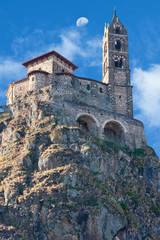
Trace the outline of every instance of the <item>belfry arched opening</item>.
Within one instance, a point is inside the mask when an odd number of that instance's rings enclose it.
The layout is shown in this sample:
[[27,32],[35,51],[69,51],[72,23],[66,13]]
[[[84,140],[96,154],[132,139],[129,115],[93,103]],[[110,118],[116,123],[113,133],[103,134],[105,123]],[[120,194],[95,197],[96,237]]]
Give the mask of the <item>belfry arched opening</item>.
[[115,121],[110,121],[106,123],[104,129],[104,139],[108,141],[115,142],[122,145],[125,145],[125,137],[124,130],[121,124]]
[[79,127],[84,131],[87,133],[89,133],[93,135],[98,137],[98,127],[96,122],[94,118],[89,115],[85,114],[80,116],[77,118],[77,123],[78,127]]

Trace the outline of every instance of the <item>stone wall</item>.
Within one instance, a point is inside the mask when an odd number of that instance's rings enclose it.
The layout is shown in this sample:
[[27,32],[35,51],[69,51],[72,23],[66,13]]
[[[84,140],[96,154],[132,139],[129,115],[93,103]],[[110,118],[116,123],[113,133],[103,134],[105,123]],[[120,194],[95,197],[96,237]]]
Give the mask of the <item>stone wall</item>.
[[51,74],[47,74],[42,72],[34,72],[30,74],[29,75],[29,86],[28,90],[31,91],[37,90],[44,87],[49,85],[50,83],[50,77],[52,77],[52,75]]
[[29,89],[29,83],[28,78],[24,79],[23,79],[14,83],[13,84],[13,102],[14,100],[17,96],[21,96],[25,94],[24,93]]
[[39,60],[38,60],[34,62],[29,64],[27,67],[28,72],[30,72],[34,70],[41,70],[45,71],[49,73],[53,73],[53,58],[54,57],[50,56],[43,59]]
[[127,99],[127,88],[122,86],[114,86],[114,92],[115,108],[115,112],[123,114],[128,115]]
[[58,76],[53,80],[52,85],[52,96],[56,99],[68,101],[71,101],[81,106],[82,105],[88,106],[88,110],[91,106],[98,108],[113,112],[114,110],[113,104],[111,99],[108,85],[104,84],[100,82],[82,78],[67,76]]

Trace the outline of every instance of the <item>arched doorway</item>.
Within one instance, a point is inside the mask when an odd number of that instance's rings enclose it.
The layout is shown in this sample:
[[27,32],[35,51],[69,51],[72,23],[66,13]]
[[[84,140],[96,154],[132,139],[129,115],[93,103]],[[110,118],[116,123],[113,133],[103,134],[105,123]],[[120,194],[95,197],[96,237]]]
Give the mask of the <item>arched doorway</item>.
[[108,141],[110,141],[123,145],[125,144],[125,139],[124,130],[121,124],[115,121],[110,121],[106,123],[104,127],[104,139]]
[[77,119],[77,123],[78,127],[79,127],[84,131],[87,133],[89,133],[97,137],[98,137],[98,127],[95,119],[89,115],[85,114],[84,115],[80,115]]

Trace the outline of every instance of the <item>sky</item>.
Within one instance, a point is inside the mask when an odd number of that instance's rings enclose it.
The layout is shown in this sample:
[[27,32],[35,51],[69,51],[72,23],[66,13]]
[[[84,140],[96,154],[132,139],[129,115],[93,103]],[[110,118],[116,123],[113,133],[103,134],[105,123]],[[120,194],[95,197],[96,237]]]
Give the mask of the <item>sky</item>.
[[79,0],[29,0],[25,1],[19,0],[0,0],[0,27],[1,31],[0,36],[0,105],[6,104],[6,99],[5,94],[10,82],[16,81],[26,77],[27,72],[21,63],[45,53],[51,50],[55,50],[71,61],[80,68],[75,71],[75,75],[86,77],[101,81],[102,77],[102,41],[105,23],[111,23],[113,16],[114,9],[116,9],[119,18],[123,25],[127,25],[129,41],[129,54],[131,74],[131,83],[133,87],[134,117],[139,120],[143,121],[148,144],[155,149],[156,153],[160,156],[160,56],[160,2],[156,0],[151,1],[147,0],[135,1],[121,0]]

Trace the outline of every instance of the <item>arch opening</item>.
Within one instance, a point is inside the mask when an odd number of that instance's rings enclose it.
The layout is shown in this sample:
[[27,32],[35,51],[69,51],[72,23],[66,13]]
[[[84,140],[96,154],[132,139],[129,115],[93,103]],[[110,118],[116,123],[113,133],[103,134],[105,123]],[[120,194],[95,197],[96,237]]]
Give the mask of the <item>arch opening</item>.
[[114,60],[114,66],[118,68],[119,63],[118,65],[118,59],[116,57]]
[[120,34],[120,27],[116,27],[115,32],[117,33],[115,34]]
[[108,141],[114,142],[122,145],[125,145],[125,137],[124,130],[120,123],[119,123],[115,121],[110,121],[106,123],[104,129],[104,139]]
[[121,57],[120,59],[114,58],[114,67],[119,68],[123,68],[123,59]]
[[120,50],[121,48],[121,42],[118,40],[116,40],[115,43],[115,48],[116,50]]
[[4,113],[4,109],[0,107],[0,113]]
[[96,122],[93,117],[90,116],[90,115],[84,114],[86,115],[82,115],[77,118],[77,126],[81,128],[84,132],[91,134],[97,137],[98,137],[98,127]]

